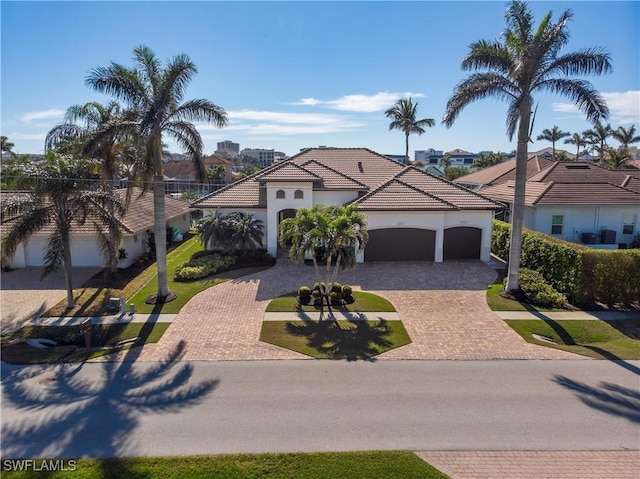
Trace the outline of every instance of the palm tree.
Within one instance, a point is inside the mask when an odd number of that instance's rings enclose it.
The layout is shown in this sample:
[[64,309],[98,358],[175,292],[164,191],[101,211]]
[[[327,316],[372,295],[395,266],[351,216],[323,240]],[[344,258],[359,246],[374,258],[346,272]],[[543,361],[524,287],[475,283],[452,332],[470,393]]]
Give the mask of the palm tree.
[[501,153],[492,153],[486,154],[482,154],[473,162],[472,166],[479,168],[483,168],[495,165],[504,162],[506,159],[505,155]]
[[534,93],[546,91],[562,94],[572,100],[591,122],[609,116],[606,103],[590,83],[577,77],[589,74],[601,74],[611,71],[610,56],[598,47],[560,55],[560,51],[568,42],[567,24],[573,16],[569,9],[562,14],[556,24],[552,23],[551,12],[546,14],[536,29],[533,16],[525,2],[515,1],[508,7],[505,17],[507,27],[502,40],[489,41],[481,40],[471,44],[469,53],[462,61],[462,70],[480,70],[458,84],[448,102],[443,122],[449,128],[463,109],[472,102],[494,96],[508,103],[507,122],[507,134],[511,140],[517,130],[516,173],[508,272],[506,289],[511,291],[519,288],[518,276],[520,263],[527,161]]
[[[70,152],[67,148],[77,146],[79,155],[89,158],[93,158],[99,161],[101,165],[101,179],[106,188],[112,192],[116,189],[119,161],[128,148],[131,129],[135,125],[132,112],[124,112],[117,102],[112,101],[106,105],[94,102],[69,107],[62,122],[49,131],[45,139],[45,150],[62,148],[62,151]],[[117,252],[120,239],[120,228],[114,228],[109,233],[112,247],[108,262],[108,268],[111,274],[117,274],[118,256]],[[127,193],[127,203],[129,198]]]
[[91,225],[98,239],[101,252],[106,259],[111,248],[109,237],[103,230],[118,227],[118,221],[109,211],[116,211],[120,216],[124,211],[124,207],[120,199],[108,191],[90,190],[88,182],[77,179],[83,177],[86,172],[80,163],[72,161],[64,161],[52,155],[36,177],[23,179],[24,185],[31,188],[29,195],[12,198],[2,204],[2,218],[8,218],[9,230],[2,242],[2,259],[12,259],[19,244],[27,240],[34,234],[46,228],[53,230],[49,237],[44,258],[45,266],[41,277],[43,277],[63,267],[65,276],[65,286],[67,290],[67,306],[70,310],[74,305],[72,282],[72,272],[71,249],[74,226]]
[[[364,215],[356,211],[355,206],[326,206],[314,205],[311,209],[302,208],[298,210],[295,217],[283,220],[278,227],[281,245],[290,245],[289,257],[295,261],[303,261],[308,252],[311,256],[313,263],[316,280],[320,285],[322,297],[328,297],[335,282],[339,268],[351,268],[356,264],[356,251],[362,251],[368,239],[368,234],[366,230],[366,221]],[[320,251],[324,252],[322,260],[326,261],[326,272],[323,290],[317,256]]]
[[445,153],[440,163],[444,170],[445,174],[445,176],[451,166],[452,161],[450,153]]
[[571,144],[576,145],[577,150],[576,151],[576,161],[580,160],[579,159],[580,148],[585,146],[588,144],[587,143],[583,136],[579,133],[573,133],[573,135],[569,138],[568,138],[563,142],[566,144]]
[[224,165],[211,165],[206,167],[206,171],[207,177],[211,183],[220,183],[225,177],[227,171]]
[[636,135],[636,129],[634,124],[629,129],[625,129],[625,128],[621,126],[616,130],[611,130],[611,136],[621,143],[621,147],[627,150],[630,144],[640,142],[640,135]]
[[5,152],[11,156],[15,156],[15,154],[12,150],[15,145],[14,144],[14,143],[8,141],[8,137],[4,136],[0,136],[0,158],[2,158],[2,156]]
[[112,95],[128,104],[137,114],[137,132],[144,145],[144,157],[137,171],[143,180],[146,190],[149,181],[153,181],[154,211],[154,234],[156,249],[158,288],[155,300],[160,303],[170,298],[167,277],[166,246],[166,225],[162,155],[163,133],[173,138],[191,158],[195,165],[199,180],[203,182],[205,175],[202,153],[203,147],[202,139],[192,121],[202,121],[222,127],[227,124],[227,115],[223,108],[205,99],[183,101],[186,88],[198,70],[186,54],[176,56],[163,68],[153,52],[146,45],[134,49],[134,68],[113,63],[106,67],[99,67],[91,70],[86,80],[87,85],[100,92]]
[[556,142],[566,137],[570,136],[570,132],[565,132],[561,130],[555,125],[551,130],[545,128],[542,132],[537,138],[538,141],[543,140],[552,142],[553,159],[556,160],[556,150],[555,146]]
[[618,149],[614,148],[610,148],[606,151],[608,155],[607,162],[611,168],[622,169],[626,160],[630,158],[630,154],[628,148],[624,147]]
[[228,216],[216,210],[215,214],[208,216],[198,223],[198,232],[202,245],[206,250],[210,246],[214,249],[218,248],[225,252],[231,250],[232,246],[231,237],[233,233]]
[[425,131],[424,127],[433,127],[436,122],[432,119],[424,119],[416,120],[418,102],[414,105],[411,97],[408,99],[399,99],[394,106],[385,112],[385,116],[394,120],[389,124],[389,130],[398,129],[403,131],[405,135],[405,163],[409,163],[409,134],[416,133],[421,136]]
[[244,253],[248,250],[262,247],[264,234],[262,230],[263,226],[262,220],[256,219],[253,213],[236,212],[229,215],[230,226],[232,231],[231,238],[235,245],[239,247],[240,253]]
[[596,120],[593,124],[593,128],[584,132],[583,134],[589,145],[591,145],[594,149],[598,151],[598,159],[601,164],[604,162],[604,154],[607,150],[608,146],[606,140],[613,134],[610,125],[603,125],[600,121]]

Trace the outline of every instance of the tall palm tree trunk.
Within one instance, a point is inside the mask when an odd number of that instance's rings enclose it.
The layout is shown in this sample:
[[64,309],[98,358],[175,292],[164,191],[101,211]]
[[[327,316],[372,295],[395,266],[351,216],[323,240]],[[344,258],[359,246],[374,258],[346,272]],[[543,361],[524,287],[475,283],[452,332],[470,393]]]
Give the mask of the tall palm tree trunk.
[[405,143],[406,143],[405,156],[405,164],[409,164],[409,133],[407,132],[405,136],[406,136]]
[[70,244],[70,240],[68,236],[63,238],[63,246],[64,250],[63,255],[63,266],[65,281],[65,285],[67,292],[67,308],[72,309],[75,305],[74,301],[72,279],[72,265]]
[[166,297],[169,293],[167,275],[167,265],[166,261],[167,251],[166,226],[165,205],[164,197],[165,189],[164,180],[162,175],[155,175],[153,186],[154,210],[154,236],[156,252],[157,276],[158,284],[157,297]]
[[520,117],[516,155],[516,173],[514,197],[511,219],[511,232],[508,267],[508,277],[506,287],[507,292],[519,289],[519,274],[522,240],[522,231],[524,219],[525,207],[525,199],[527,160],[527,147],[528,145],[531,111],[530,99],[526,98],[520,108]]

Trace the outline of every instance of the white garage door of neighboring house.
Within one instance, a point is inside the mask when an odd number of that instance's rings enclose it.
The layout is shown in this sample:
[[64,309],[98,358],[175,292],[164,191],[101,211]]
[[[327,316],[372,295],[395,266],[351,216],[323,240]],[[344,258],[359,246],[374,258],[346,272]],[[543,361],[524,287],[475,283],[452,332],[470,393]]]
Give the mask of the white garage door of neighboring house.
[[[103,261],[98,249],[95,237],[80,236],[76,236],[72,238],[71,248],[72,258],[72,265],[75,267],[97,266],[99,267],[103,265]],[[25,251],[25,260],[26,266],[35,267],[39,267],[43,265],[48,238],[40,236],[32,236],[28,241]]]
[[364,253],[365,261],[434,261],[435,253],[435,231],[415,228],[388,228],[386,229],[377,229],[369,231],[369,239],[366,245]]
[[482,229],[473,227],[453,227],[445,229],[444,233],[443,256],[443,260],[464,259],[480,259],[482,235]]

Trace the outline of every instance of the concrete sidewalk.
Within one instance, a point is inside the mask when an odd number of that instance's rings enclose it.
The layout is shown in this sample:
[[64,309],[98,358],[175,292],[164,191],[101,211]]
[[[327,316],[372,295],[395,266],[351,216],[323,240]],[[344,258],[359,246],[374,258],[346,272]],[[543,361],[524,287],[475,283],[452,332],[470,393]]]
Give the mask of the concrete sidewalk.
[[358,321],[371,320],[382,320],[391,321],[400,319],[397,312],[361,312],[327,311],[325,312],[315,311],[313,312],[266,312],[264,315],[264,321],[307,321],[330,320]]
[[494,311],[502,319],[522,320],[537,319],[564,320],[595,320],[612,321],[630,319],[640,319],[640,312],[634,311],[629,312],[613,311],[570,311],[548,312],[524,311]]
[[82,324],[85,320],[90,320],[93,325],[104,324],[117,324],[138,323],[173,322],[178,314],[143,314],[139,313],[131,314],[126,313],[124,314],[110,315],[104,316],[70,317],[41,317],[30,321],[29,324],[36,326],[73,326]]

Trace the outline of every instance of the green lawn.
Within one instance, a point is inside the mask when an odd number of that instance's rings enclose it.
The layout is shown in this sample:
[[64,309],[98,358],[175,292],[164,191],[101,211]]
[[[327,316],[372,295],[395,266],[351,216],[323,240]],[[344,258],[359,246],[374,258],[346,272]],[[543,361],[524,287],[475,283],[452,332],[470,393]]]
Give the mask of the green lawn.
[[566,311],[565,309],[549,308],[538,306],[505,298],[498,294],[505,288],[502,281],[504,278],[504,273],[499,272],[496,281],[488,287],[486,297],[489,308],[494,311],[539,311],[543,312],[554,311]]
[[[504,320],[528,342],[599,359],[608,359],[612,360],[621,359],[627,360],[640,359],[640,337],[638,333],[640,329],[640,320],[631,319],[609,322],[593,320],[589,321],[573,320]],[[534,338],[533,334],[553,339],[557,345]]]
[[414,454],[407,451],[377,451],[373,452],[315,453],[201,456],[108,459],[104,460],[82,459],[76,461],[76,471],[71,471],[46,473],[40,472],[7,472],[3,470],[2,477],[9,479],[36,479],[44,477],[52,479],[252,479],[445,479],[449,477],[423,461]]
[[292,350],[319,359],[346,359],[350,360],[369,359],[386,351],[411,343],[411,340],[401,321],[368,320],[364,321],[348,321],[344,320],[336,321],[322,320],[324,321],[263,321],[260,340],[283,348]]
[[[342,308],[333,308],[337,310],[352,312],[396,312],[395,307],[386,299],[380,296],[371,293],[359,291],[353,291],[355,302]],[[319,311],[320,309],[313,306],[303,306],[298,303],[296,299],[296,293],[291,293],[273,299],[266,308],[266,312],[295,312],[299,311],[310,312]]]
[[[11,340],[3,338],[2,351],[2,360],[12,364],[26,364],[72,362],[79,362],[129,348],[131,346],[125,346],[116,350],[95,350],[91,352],[78,348],[78,346],[84,348],[84,334],[79,326],[25,326]],[[171,323],[135,323],[121,324],[113,324],[93,325],[92,330],[92,347],[113,347],[120,341],[138,337],[140,338],[136,345],[158,342]],[[63,345],[57,347],[40,349],[29,346],[23,342],[16,342],[17,339],[44,338],[53,340]]]

